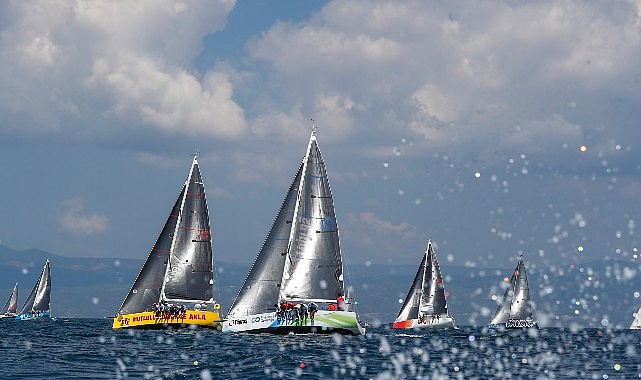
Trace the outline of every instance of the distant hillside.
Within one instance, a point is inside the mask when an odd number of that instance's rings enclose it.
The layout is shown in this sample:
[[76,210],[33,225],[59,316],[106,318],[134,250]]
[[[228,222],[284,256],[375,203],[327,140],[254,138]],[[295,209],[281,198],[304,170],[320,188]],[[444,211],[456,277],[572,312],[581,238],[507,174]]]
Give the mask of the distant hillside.
[[[599,327],[606,324],[627,328],[641,303],[641,297],[634,298],[635,292],[641,292],[641,269],[634,263],[608,259],[584,264],[573,268],[551,268],[547,271],[528,269],[531,297],[536,304],[537,315],[545,326],[567,326],[572,325]],[[103,258],[69,258],[38,250],[19,251],[0,245],[0,303],[4,304],[15,282],[19,282],[21,303],[33,286],[47,257],[51,260],[52,280],[52,307],[54,315],[61,317],[104,317],[113,315],[128,291],[142,264],[142,260]],[[471,268],[441,263],[451,312],[460,325],[485,325],[498,306],[491,298],[492,294],[502,296],[503,290],[498,288],[503,278],[511,275],[512,263],[501,269]],[[346,279],[354,285],[359,314],[370,323],[393,321],[400,307],[399,299],[404,299],[416,271],[415,266],[377,265],[356,265],[347,267]],[[240,265],[216,262],[216,294],[226,312],[244,279],[251,263]]]

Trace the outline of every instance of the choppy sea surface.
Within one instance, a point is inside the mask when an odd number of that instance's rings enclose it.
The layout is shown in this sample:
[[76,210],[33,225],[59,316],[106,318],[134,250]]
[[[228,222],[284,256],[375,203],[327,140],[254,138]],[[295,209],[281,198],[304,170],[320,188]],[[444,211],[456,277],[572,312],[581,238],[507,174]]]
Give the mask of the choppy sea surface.
[[498,332],[476,327],[463,327],[457,330],[420,332],[399,332],[382,326],[369,328],[366,336],[313,335],[293,336],[232,334],[209,330],[142,331],[138,330],[112,330],[110,319],[58,319],[38,321],[0,320],[0,379],[240,379],[293,378],[316,379],[338,378],[379,379],[477,379],[500,378],[537,379],[628,379],[641,377],[641,331],[597,329],[574,329],[544,328],[540,330]]

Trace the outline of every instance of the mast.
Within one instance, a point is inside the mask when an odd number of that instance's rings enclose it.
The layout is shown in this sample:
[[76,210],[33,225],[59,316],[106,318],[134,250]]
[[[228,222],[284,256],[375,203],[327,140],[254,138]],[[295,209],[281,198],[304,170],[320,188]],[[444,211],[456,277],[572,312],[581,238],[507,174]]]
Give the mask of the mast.
[[432,315],[433,311],[429,312],[433,308],[430,301],[431,301],[431,295],[429,291],[427,293],[430,300],[425,300],[426,290],[425,286],[427,270],[429,264],[431,240],[428,240],[428,244],[427,248],[425,252],[425,257],[424,264],[422,267],[422,276],[420,290],[419,305],[419,309],[416,317],[418,318],[420,316],[421,312],[425,312]]

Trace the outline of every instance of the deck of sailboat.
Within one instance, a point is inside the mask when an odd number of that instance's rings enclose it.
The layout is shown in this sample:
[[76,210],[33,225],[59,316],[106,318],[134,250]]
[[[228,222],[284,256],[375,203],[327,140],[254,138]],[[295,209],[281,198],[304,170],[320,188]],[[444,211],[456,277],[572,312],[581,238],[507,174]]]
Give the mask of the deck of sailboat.
[[220,318],[219,313],[215,311],[193,310],[188,310],[184,313],[172,315],[164,314],[158,315],[154,312],[150,311],[120,315],[114,318],[112,328],[117,329],[128,329],[132,328],[139,329],[160,329],[191,328],[195,327],[200,328],[220,329],[222,320]]

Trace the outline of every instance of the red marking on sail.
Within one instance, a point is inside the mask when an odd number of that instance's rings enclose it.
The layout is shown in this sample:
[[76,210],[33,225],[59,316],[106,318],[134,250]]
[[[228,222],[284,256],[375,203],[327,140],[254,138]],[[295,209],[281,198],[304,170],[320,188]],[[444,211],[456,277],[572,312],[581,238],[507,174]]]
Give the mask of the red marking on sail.
[[204,230],[199,230],[197,234],[197,239],[200,240],[208,240],[210,236],[209,230],[207,229],[202,229]]

